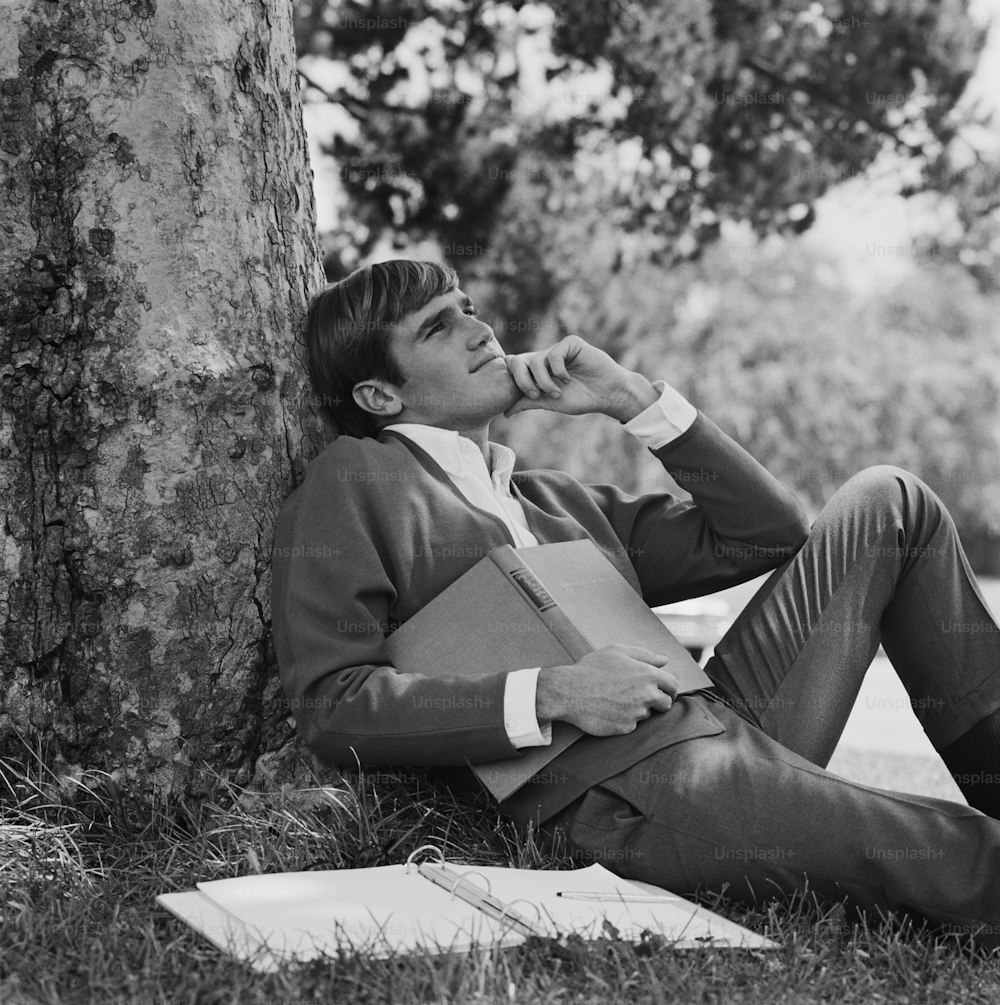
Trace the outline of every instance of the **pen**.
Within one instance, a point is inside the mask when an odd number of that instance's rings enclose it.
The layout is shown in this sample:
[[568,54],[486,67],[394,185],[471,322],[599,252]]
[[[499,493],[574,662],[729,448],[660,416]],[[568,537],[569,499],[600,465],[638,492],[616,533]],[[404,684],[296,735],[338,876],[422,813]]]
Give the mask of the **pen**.
[[569,900],[629,903],[657,903],[676,902],[682,899],[678,897],[667,895],[641,894],[611,893],[592,891],[561,891],[556,893],[557,897]]

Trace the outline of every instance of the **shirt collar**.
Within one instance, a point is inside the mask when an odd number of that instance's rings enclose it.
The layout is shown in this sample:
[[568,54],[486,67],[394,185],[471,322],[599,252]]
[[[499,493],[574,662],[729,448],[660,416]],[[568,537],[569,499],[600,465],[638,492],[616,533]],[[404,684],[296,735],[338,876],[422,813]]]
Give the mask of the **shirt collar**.
[[430,454],[446,473],[455,478],[484,477],[510,493],[510,479],[516,459],[513,451],[504,445],[489,441],[491,467],[486,466],[482,453],[474,443],[454,430],[417,423],[395,423],[382,427],[386,431],[391,430],[407,437]]

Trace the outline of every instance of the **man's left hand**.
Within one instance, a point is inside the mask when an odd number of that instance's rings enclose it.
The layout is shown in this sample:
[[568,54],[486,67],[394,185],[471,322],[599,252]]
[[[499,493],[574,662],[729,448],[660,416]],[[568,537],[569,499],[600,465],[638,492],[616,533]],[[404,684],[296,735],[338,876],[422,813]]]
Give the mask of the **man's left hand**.
[[505,357],[509,372],[523,396],[504,412],[507,417],[528,409],[540,409],[568,414],[604,413],[625,423],[658,399],[658,394],[649,381],[640,375],[621,366],[605,353],[574,334],[562,339],[548,349]]

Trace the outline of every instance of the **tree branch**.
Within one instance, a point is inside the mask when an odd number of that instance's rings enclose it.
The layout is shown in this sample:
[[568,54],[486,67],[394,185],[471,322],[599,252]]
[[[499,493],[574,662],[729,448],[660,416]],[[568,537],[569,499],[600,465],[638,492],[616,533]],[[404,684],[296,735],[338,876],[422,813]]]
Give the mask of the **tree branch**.
[[796,90],[835,108],[858,120],[863,122],[875,131],[890,138],[900,147],[915,155],[922,155],[924,151],[922,146],[916,146],[905,141],[891,128],[879,122],[859,114],[856,109],[839,99],[819,89],[814,85],[802,82],[793,82],[786,79],[775,69],[758,60],[750,59],[744,61],[743,65],[766,77],[772,81],[790,90]]
[[319,92],[327,101],[344,106],[359,118],[368,119],[372,111],[380,111],[424,117],[426,113],[425,108],[417,108],[391,105],[370,100],[366,101],[351,95],[342,89],[331,91],[321,85],[299,67],[298,74],[307,86]]

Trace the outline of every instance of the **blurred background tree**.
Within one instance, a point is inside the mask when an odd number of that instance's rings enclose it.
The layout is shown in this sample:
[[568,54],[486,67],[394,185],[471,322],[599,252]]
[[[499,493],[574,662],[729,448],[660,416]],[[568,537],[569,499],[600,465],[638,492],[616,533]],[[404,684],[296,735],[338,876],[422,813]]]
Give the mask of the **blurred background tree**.
[[[996,135],[992,111],[962,103],[987,33],[962,4],[901,0],[876,4],[693,0],[602,3],[463,0],[298,0],[295,28],[313,135],[337,165],[336,220],[322,238],[328,279],[340,278],[362,262],[385,257],[427,257],[450,261],[509,351],[524,351],[574,330],[627,364],[670,380],[818,510],[843,479],[866,463],[899,462],[925,477],[952,508],[977,571],[1000,575],[1000,340],[997,333],[1000,160],[975,137]],[[812,227],[824,193],[887,163],[899,193],[932,208],[933,225],[903,249],[911,267],[898,283],[860,292],[841,272],[837,258],[798,238]],[[634,490],[662,483],[662,471],[641,448],[600,418],[571,420],[537,413],[495,425],[494,434],[517,449],[520,466],[557,465],[584,479],[614,481]]]

